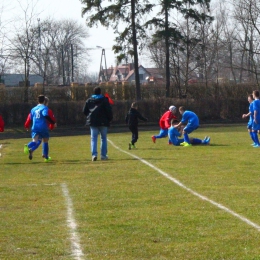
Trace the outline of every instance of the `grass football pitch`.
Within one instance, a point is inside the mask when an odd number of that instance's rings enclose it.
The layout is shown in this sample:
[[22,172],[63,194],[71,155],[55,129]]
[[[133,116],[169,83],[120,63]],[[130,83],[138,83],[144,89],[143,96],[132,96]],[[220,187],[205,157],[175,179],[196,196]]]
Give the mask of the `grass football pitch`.
[[211,138],[211,144],[207,146],[177,147],[168,144],[167,139],[158,139],[156,144],[152,143],[151,136],[159,131],[140,131],[136,149],[128,151],[131,133],[109,133],[108,155],[110,160],[92,162],[90,151],[90,135],[52,137],[50,141],[50,154],[52,161],[46,164],[41,157],[41,147],[35,152],[32,162],[23,152],[23,145],[30,141],[29,132],[27,138],[15,139],[4,139],[4,133],[0,135],[1,153],[0,166],[0,259],[92,259],[96,260],[109,259],[136,260],[147,259],[156,260],[175,259],[179,260],[242,259],[260,259],[260,172],[259,168],[260,148],[253,148],[245,125],[225,126],[203,126],[194,132],[191,136],[203,139],[208,134]]

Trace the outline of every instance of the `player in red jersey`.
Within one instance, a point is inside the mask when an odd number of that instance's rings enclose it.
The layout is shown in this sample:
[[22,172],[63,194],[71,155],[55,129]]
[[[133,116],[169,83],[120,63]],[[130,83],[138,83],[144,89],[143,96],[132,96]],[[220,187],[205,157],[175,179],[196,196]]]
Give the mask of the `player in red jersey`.
[[0,116],[0,132],[4,132],[4,128],[5,124],[3,119],[1,115]]
[[160,127],[160,130],[159,135],[155,135],[151,137],[153,142],[155,143],[157,138],[164,138],[168,136],[168,128],[172,127],[171,126],[171,120],[173,119],[177,119],[176,115],[176,107],[172,105],[173,106],[170,106],[168,111],[164,113],[160,119],[159,123]]

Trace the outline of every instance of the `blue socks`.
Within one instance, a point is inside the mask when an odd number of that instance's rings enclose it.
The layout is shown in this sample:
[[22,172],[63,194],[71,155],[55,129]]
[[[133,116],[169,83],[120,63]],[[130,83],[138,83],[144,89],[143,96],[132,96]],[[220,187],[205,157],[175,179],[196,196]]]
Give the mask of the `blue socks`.
[[187,133],[184,133],[184,142],[191,144],[190,143],[189,137]]
[[49,150],[48,143],[43,143],[43,154],[46,159],[48,159],[48,154]]
[[41,142],[41,140],[36,141],[38,142],[33,142],[33,141],[28,144],[28,148],[32,150],[33,151],[34,151],[40,146]]
[[249,132],[249,134],[254,143],[256,143],[254,139],[254,137],[253,132]]
[[259,145],[258,133],[256,132],[251,132],[253,137],[254,142]]
[[193,139],[192,143],[195,144],[201,144],[202,142],[202,140],[201,139],[193,138]]

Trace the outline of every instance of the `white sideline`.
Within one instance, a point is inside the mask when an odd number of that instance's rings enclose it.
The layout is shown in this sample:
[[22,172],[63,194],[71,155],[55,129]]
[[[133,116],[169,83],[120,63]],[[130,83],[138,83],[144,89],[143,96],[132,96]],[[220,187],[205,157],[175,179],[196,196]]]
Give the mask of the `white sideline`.
[[110,144],[120,151],[140,161],[158,172],[165,177],[173,182],[180,187],[184,189],[195,196],[201,199],[202,200],[206,201],[224,211],[232,215],[246,223],[251,226],[260,231],[260,226],[239,214],[231,210],[223,205],[216,202],[194,191],[183,184],[178,180],[174,178],[167,173],[161,170],[155,166],[143,159],[133,154],[123,150],[117,146],[110,140],[108,140]]
[[70,239],[72,248],[72,254],[76,260],[81,260],[84,254],[83,253],[81,249],[79,236],[77,234],[77,225],[74,218],[73,213],[73,204],[71,199],[69,193],[67,186],[64,182],[61,186],[64,197],[66,201],[67,211],[67,224],[70,230],[70,235],[71,235]]

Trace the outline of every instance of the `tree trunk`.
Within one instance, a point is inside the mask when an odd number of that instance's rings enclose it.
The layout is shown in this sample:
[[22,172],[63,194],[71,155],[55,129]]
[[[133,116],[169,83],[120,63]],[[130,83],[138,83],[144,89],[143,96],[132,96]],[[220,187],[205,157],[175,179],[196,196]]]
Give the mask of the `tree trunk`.
[[165,39],[166,57],[165,61],[166,77],[166,90],[165,94],[167,99],[170,95],[170,59],[169,42],[169,32],[168,13],[168,8],[166,2],[165,3]]
[[131,0],[131,11],[132,25],[133,39],[134,57],[134,62],[135,76],[136,94],[136,101],[141,100],[141,91],[140,84],[139,69],[138,58],[137,41],[136,32],[135,15],[135,0]]

